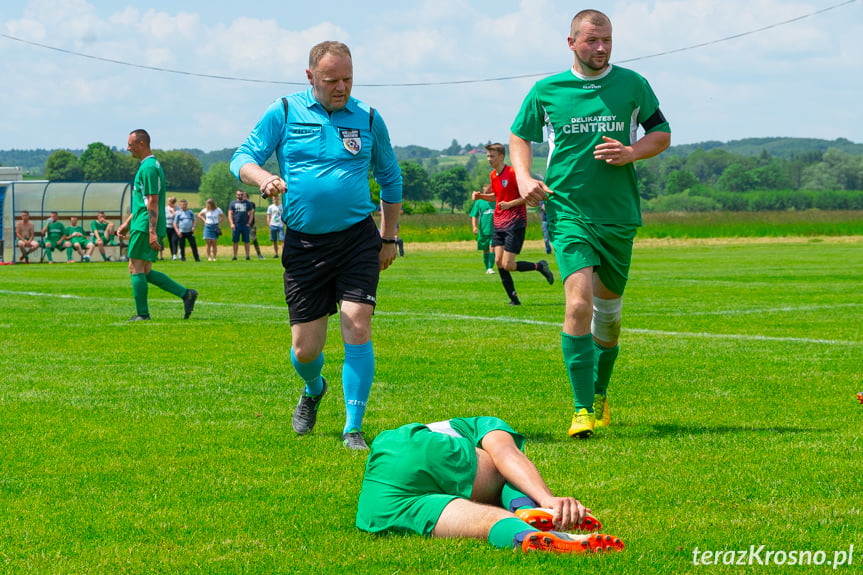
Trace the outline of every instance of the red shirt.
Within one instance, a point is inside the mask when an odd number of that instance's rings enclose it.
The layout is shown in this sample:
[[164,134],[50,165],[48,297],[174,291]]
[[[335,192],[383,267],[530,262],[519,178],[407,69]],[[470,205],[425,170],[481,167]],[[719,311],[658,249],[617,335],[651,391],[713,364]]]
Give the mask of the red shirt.
[[490,174],[491,190],[496,195],[496,206],[494,214],[494,230],[504,230],[527,226],[527,213],[525,204],[506,210],[501,210],[499,206],[500,202],[509,202],[520,198],[519,188],[513,170],[509,165],[505,165],[500,174],[493,169]]

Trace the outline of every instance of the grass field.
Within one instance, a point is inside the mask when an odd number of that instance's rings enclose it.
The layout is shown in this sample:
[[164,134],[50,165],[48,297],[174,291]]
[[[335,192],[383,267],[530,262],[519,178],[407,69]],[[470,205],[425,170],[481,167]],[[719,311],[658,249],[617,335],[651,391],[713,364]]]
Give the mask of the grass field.
[[[342,349],[336,320],[331,320],[324,372],[332,384],[313,434],[295,437],[289,424],[300,386],[286,358],[290,340],[278,261],[158,263],[156,267],[201,293],[193,318],[183,322],[180,301],[151,289],[152,322],[126,324],[134,309],[126,266],[112,263],[5,266],[0,276],[0,573],[603,573],[816,573],[832,571],[835,553],[854,547],[853,564],[835,570],[852,573],[863,563],[863,408],[853,396],[863,389],[863,241],[799,240],[756,243],[732,241],[716,244],[638,242],[625,302],[621,352],[611,389],[612,427],[586,442],[566,438],[572,403],[559,352],[563,294],[559,280],[551,288],[536,274],[513,274],[524,306],[510,309],[497,276],[486,276],[471,243],[407,246],[407,256],[383,274],[374,326],[377,370],[366,422],[367,437],[404,423],[485,414],[502,416],[529,438],[525,449],[555,492],[578,496],[628,548],[623,553],[589,557],[564,557],[496,550],[480,540],[429,540],[416,536],[369,537],[352,527],[365,456],[347,452],[338,441],[344,417],[340,380]],[[773,552],[809,551],[822,566],[748,567],[721,565],[693,566],[693,552],[749,550],[751,545]],[[523,259],[544,258],[538,242],[529,242]]]

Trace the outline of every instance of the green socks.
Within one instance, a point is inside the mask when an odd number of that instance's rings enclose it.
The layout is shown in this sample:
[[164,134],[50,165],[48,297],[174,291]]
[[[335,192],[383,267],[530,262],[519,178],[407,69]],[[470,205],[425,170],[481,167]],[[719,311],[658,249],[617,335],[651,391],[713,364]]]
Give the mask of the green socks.
[[500,548],[509,548],[516,547],[520,548],[523,540],[531,533],[540,531],[516,517],[509,517],[498,521],[491,527],[488,537],[489,543],[495,547]]
[[562,332],[562,350],[565,365],[572,389],[574,400],[574,408],[576,412],[583,408],[592,414],[594,398],[594,359],[595,353],[593,345],[593,336],[589,333],[582,336],[573,336]]
[[167,275],[152,269],[146,276],[146,281],[178,297],[182,298],[186,293],[187,289],[173,280]]
[[137,315],[144,316],[149,316],[148,299],[148,283],[145,274],[131,274],[131,279]]
[[594,372],[595,390],[595,394],[607,395],[607,390],[615,362],[619,352],[618,344],[611,348],[607,348],[600,345],[594,341],[595,359]]
[[137,315],[149,316],[148,297],[148,282],[176,296],[181,298],[185,296],[187,289],[173,280],[167,275],[152,269],[148,274],[131,274],[131,279]]
[[513,513],[517,510],[523,508],[534,508],[539,506],[536,502],[508,482],[502,487],[501,498],[502,507]]

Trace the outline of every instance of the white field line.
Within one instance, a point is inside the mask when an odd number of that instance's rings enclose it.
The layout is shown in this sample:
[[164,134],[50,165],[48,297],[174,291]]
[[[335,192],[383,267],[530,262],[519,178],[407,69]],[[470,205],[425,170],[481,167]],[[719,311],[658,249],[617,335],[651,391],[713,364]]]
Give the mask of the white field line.
[[[622,328],[622,333],[629,333],[670,337],[681,337],[711,339],[722,339],[816,344],[852,346],[863,346],[863,342],[815,338],[780,337],[745,334],[723,334],[704,332],[690,332],[670,331],[630,328]],[[402,312],[383,312],[379,311],[374,314],[380,317],[392,316],[467,321],[492,322],[514,324],[546,326],[560,328],[563,323],[502,316],[477,316],[462,314]],[[6,295],[40,297],[53,297],[62,299],[103,300],[107,298],[101,298],[63,294],[58,294],[24,291],[0,290],[0,295]],[[285,305],[275,305],[198,301],[196,305],[273,310],[286,310]],[[827,307],[832,306],[802,306],[796,309],[785,307],[775,310],[784,312]],[[834,307],[856,306],[860,304],[838,304]],[[761,310],[757,313],[768,313],[774,310]],[[688,315],[703,315],[698,313]],[[0,327],[6,327],[3,323]]]

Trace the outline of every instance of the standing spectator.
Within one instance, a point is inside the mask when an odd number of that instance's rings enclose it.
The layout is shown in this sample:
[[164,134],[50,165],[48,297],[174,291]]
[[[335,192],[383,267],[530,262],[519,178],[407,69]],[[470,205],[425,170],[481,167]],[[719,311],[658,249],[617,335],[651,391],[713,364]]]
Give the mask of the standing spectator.
[[165,208],[166,185],[163,169],[151,151],[149,134],[140,128],[130,133],[127,148],[134,158],[141,160],[133,185],[131,213],[117,231],[118,237],[129,237],[129,269],[137,314],[128,321],[139,321],[150,320],[148,301],[148,284],[152,284],[183,300],[184,308],[184,319],[188,319],[192,312],[198,295],[197,290],[185,288],[165,274],[152,269],[152,263],[156,261],[166,235]]
[[63,249],[65,234],[65,226],[59,220],[58,212],[52,211],[41,233],[42,237],[42,245],[49,264],[53,264],[53,251]]
[[276,194],[271,197],[272,201],[271,205],[267,208],[267,224],[270,231],[270,239],[273,243],[274,253],[274,258],[278,258],[279,254],[279,242],[284,240],[284,223],[282,220],[282,210],[280,202],[281,194]]
[[97,215],[97,219],[91,222],[91,236],[92,240],[102,257],[103,261],[111,261],[111,257],[106,255],[105,248],[106,245],[111,245],[115,228],[114,224],[106,219],[104,211],[100,211]]
[[472,199],[496,200],[496,208],[494,214],[494,230],[491,245],[494,249],[495,259],[503,286],[510,299],[510,305],[517,306],[522,305],[515,289],[510,271],[524,272],[537,271],[542,274],[550,285],[554,283],[554,277],[545,259],[535,263],[526,261],[516,261],[516,257],[521,251],[525,239],[527,220],[525,201],[520,195],[517,180],[511,167],[505,164],[505,147],[498,142],[486,146],[488,162],[493,169],[490,175],[490,190],[486,192],[473,192]]
[[[477,249],[483,252],[483,260],[486,274],[494,274],[494,255],[490,250],[491,239],[493,232],[493,219],[495,208],[494,202],[480,198],[478,198],[472,206],[470,214],[473,234],[477,236]],[[482,193],[486,194],[490,194],[490,184],[483,185]]]
[[252,210],[252,215],[249,219],[249,225],[250,231],[249,235],[251,244],[255,249],[259,260],[264,259],[257,239],[256,224],[256,219],[254,215],[256,211],[256,206],[250,199],[248,192],[244,192],[245,200],[251,204]]
[[19,261],[29,263],[29,254],[38,249],[40,244],[35,240],[35,230],[33,222],[30,219],[29,212],[25,210],[21,212],[20,220],[15,225],[15,233],[17,241],[17,245],[21,251],[21,255]]
[[222,232],[220,225],[224,218],[224,214],[221,208],[217,207],[213,199],[208,198],[205,204],[205,208],[200,211],[197,217],[204,223],[203,237],[205,241],[208,261],[217,261],[217,246],[218,238]]
[[236,199],[230,202],[228,212],[228,219],[232,232],[233,252],[233,256],[232,260],[237,260],[238,247],[240,239],[242,239],[245,251],[245,259],[250,261],[250,229],[249,222],[254,216],[254,205],[246,199],[245,192],[241,190],[236,190]]
[[176,197],[172,196],[167,198],[167,202],[165,207],[166,227],[167,235],[169,242],[169,246],[171,254],[171,259],[175,260],[179,259],[178,252],[178,236],[174,227],[174,220],[177,207],[176,205],[177,201]]
[[178,239],[180,257],[181,261],[186,262],[185,251],[187,238],[195,261],[200,262],[196,243],[195,230],[196,217],[193,211],[188,208],[188,204],[185,199],[181,199],[179,206],[175,213],[174,224],[174,230],[177,235]]
[[[563,358],[574,396],[574,412],[568,435],[585,439],[594,433],[595,427],[610,425],[607,389],[619,350],[622,299],[631,263],[633,240],[642,221],[634,161],[658,155],[670,145],[670,127],[648,82],[636,72],[609,64],[612,42],[612,25],[606,14],[593,10],[583,10],[573,17],[568,44],[575,57],[572,69],[538,81],[528,93],[511,127],[510,151],[522,195],[531,206],[547,200],[548,225],[565,290],[565,314],[562,333]],[[531,178],[532,153],[530,141],[542,141],[545,127],[554,145],[549,160],[545,183]],[[639,124],[645,132],[643,138],[635,139]]]
[[[311,49],[306,75],[312,87],[276,101],[270,105],[245,142],[236,150],[231,163],[232,172],[246,184],[258,186],[264,198],[291,190],[284,207],[285,237],[282,254],[286,300],[289,307],[292,337],[291,362],[305,385],[293,417],[293,428],[297,434],[309,433],[315,424],[319,404],[328,387],[322,375],[328,316],[340,309],[341,332],[345,348],[342,375],[346,412],[342,440],[347,449],[368,449],[361,427],[374,375],[374,357],[371,334],[371,323],[380,271],[390,266],[396,258],[395,232],[401,205],[403,179],[383,120],[376,110],[351,97],[353,70],[350,49],[340,42],[322,42]],[[370,214],[374,211],[369,184],[369,167],[380,186],[384,205],[380,235]],[[261,168],[274,151],[286,180]]]

